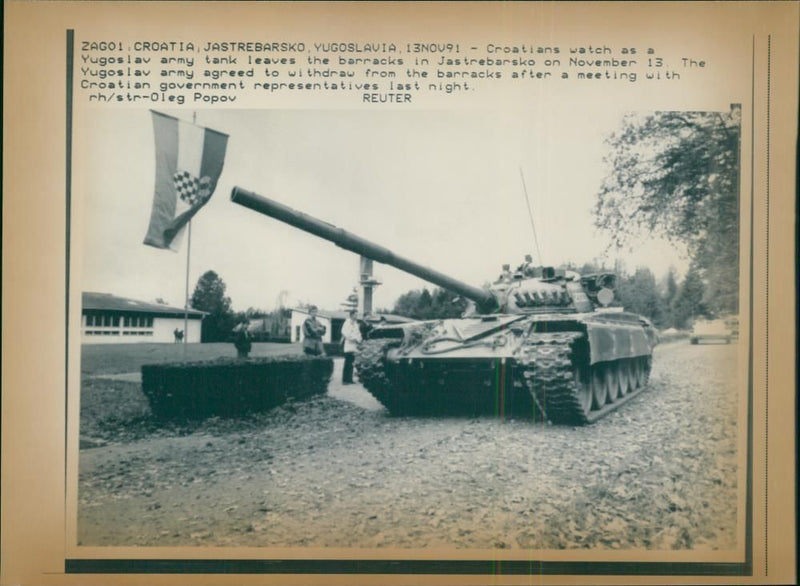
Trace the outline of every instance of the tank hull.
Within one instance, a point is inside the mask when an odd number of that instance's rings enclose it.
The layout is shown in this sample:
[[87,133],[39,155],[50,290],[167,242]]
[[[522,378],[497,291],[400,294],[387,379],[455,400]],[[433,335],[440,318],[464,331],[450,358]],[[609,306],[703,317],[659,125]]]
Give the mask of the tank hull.
[[394,415],[489,415],[542,419],[561,424],[580,425],[594,422],[625,403],[643,389],[648,380],[656,337],[652,327],[636,315],[621,313],[601,313],[492,316],[419,323],[406,328],[400,336],[381,338],[386,332],[376,331],[373,338],[364,342],[365,351],[357,359],[356,366],[364,386]]

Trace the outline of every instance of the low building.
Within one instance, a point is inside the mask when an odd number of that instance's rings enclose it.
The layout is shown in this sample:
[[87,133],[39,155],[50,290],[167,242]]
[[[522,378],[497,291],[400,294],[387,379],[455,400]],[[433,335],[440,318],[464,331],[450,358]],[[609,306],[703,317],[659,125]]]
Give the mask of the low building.
[[[131,299],[104,293],[84,292],[82,298],[81,337],[82,343],[92,344],[152,342],[163,343],[173,343],[175,339],[175,331],[179,330],[189,343],[199,343],[201,339],[201,324],[206,312],[190,309],[186,312],[181,308]],[[184,319],[185,313],[188,313],[187,331],[183,332],[185,326]]]

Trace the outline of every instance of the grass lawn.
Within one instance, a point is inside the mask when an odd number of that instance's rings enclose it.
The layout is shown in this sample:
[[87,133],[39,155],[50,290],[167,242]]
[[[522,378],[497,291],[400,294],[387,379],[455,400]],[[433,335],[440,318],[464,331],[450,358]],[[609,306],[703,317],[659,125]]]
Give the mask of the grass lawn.
[[[187,344],[185,348],[183,344],[163,343],[137,343],[133,344],[85,344],[81,346],[81,371],[83,375],[91,375],[139,372],[142,365],[167,362],[208,360],[223,357],[236,357],[236,351],[232,343]],[[255,357],[302,354],[301,344],[254,343],[250,356]]]

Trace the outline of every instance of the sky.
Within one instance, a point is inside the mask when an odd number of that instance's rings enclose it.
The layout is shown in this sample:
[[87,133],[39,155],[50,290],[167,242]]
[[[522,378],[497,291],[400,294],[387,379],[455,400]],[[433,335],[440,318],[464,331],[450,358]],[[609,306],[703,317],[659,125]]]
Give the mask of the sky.
[[[543,265],[599,260],[611,267],[617,257],[631,270],[644,265],[660,277],[673,265],[682,275],[688,262],[682,251],[652,236],[640,239],[632,250],[608,251],[609,235],[594,227],[592,212],[603,177],[607,174],[604,138],[618,128],[626,107],[552,100],[543,108],[510,107],[461,110],[197,110],[197,123],[230,135],[224,167],[212,199],[192,221],[189,293],[205,270],[215,270],[224,281],[234,309],[274,309],[282,292],[289,307],[305,301],[330,310],[339,309],[358,281],[358,257],[330,243],[229,201],[234,185],[261,194],[384,246],[401,255],[477,286],[497,277],[504,262],[516,267],[529,252],[538,261],[523,185],[522,174],[533,214]],[[186,264],[186,237],[179,253],[144,246],[154,190],[154,144],[151,114],[147,109],[97,109],[86,112],[77,131],[73,226],[79,256],[74,269],[82,290],[104,292],[147,301],[162,298],[172,305],[183,306]],[[401,293],[431,285],[398,269],[375,263],[375,274],[382,283],[374,293],[374,307],[391,308]],[[191,110],[162,110],[167,113],[191,121]]]

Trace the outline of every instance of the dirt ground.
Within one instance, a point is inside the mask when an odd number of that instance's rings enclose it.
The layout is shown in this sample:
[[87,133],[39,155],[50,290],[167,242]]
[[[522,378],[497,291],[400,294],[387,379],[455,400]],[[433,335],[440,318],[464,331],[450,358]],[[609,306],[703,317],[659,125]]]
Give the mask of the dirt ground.
[[[134,378],[86,379],[79,470],[79,544],[88,545],[176,546],[180,545],[453,548],[488,548],[729,549],[737,544],[737,407],[735,397],[736,345],[690,346],[686,340],[658,346],[649,389],[597,424],[580,428],[492,418],[392,418],[359,385],[341,386],[339,358],[327,395],[240,420],[213,419],[191,426],[158,427],[149,419],[147,405]],[[126,407],[116,418],[97,424],[90,395],[117,396]]]

